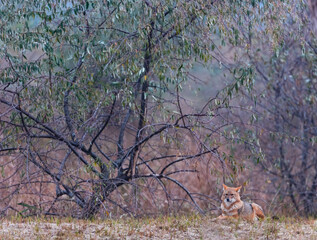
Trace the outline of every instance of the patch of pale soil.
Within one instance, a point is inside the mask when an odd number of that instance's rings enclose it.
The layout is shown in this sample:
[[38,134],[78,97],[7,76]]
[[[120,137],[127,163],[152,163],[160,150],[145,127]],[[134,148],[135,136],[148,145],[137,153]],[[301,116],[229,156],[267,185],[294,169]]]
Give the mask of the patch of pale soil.
[[260,239],[281,239],[285,240],[294,239],[294,240],[315,239],[317,240],[317,221],[300,221],[291,223],[287,222],[272,221],[268,219],[262,222],[251,223],[244,221],[226,221],[214,223],[212,221],[203,233],[202,239]]
[[3,220],[0,225],[0,239],[104,239],[195,239],[304,239],[317,239],[317,220],[300,220],[298,219],[278,221],[274,221],[267,219],[261,222],[251,223],[243,221],[227,221],[213,222],[211,217],[192,216],[188,217],[166,217],[143,219],[128,219],[97,221],[93,222],[89,221],[75,220],[53,220],[51,221],[40,219],[27,220],[23,222]]

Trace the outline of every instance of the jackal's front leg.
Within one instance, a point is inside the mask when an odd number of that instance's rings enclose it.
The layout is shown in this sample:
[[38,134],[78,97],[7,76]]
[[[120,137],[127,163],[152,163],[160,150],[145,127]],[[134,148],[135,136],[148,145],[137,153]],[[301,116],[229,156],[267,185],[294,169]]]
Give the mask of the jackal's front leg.
[[225,220],[234,218],[236,217],[232,216],[221,215],[219,216],[218,217],[211,220],[212,221]]

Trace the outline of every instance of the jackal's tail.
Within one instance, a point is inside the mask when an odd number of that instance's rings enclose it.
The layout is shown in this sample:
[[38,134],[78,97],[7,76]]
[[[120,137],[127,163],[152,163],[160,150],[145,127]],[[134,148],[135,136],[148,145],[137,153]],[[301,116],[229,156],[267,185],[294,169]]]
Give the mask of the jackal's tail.
[[257,217],[263,219],[264,219],[265,215],[264,216],[264,212],[262,208],[262,207],[255,203],[252,203],[252,206],[255,211]]

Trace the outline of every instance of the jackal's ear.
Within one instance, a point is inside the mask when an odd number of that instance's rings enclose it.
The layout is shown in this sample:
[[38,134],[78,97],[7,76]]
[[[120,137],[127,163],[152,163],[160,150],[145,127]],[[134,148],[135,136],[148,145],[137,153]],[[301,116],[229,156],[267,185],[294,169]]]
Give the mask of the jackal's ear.
[[235,191],[239,193],[241,188],[243,187],[241,186],[240,186],[236,188],[235,187]]
[[226,190],[228,188],[224,183],[223,186],[223,190]]

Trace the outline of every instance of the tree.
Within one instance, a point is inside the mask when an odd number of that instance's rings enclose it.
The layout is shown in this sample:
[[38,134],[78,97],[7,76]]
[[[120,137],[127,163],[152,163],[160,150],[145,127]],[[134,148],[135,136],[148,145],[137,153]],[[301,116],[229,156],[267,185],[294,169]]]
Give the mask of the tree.
[[[245,35],[244,41],[250,46],[247,56],[249,63],[253,65],[256,72],[254,90],[251,95],[247,90],[244,95],[254,103],[252,108],[253,114],[248,114],[252,118],[251,125],[242,124],[242,134],[253,140],[253,144],[248,147],[260,155],[262,160],[256,159],[261,167],[261,173],[270,181],[266,188],[265,193],[274,197],[273,201],[279,202],[275,206],[284,203],[287,207],[291,203],[294,207],[295,212],[308,216],[316,216],[317,169],[316,150],[316,106],[317,86],[315,68],[316,70],[316,41],[313,23],[310,19],[310,13],[307,5],[298,1],[277,2],[272,6],[271,11],[278,13],[280,18],[270,18],[270,24],[265,27],[256,27],[254,32],[249,32],[247,28],[243,31]],[[249,101],[246,106],[251,106]],[[265,17],[264,13],[260,18]]]
[[[14,183],[5,186],[11,190],[2,198],[9,199],[27,186],[32,186],[25,192],[39,196],[42,202],[50,202],[50,205],[40,205],[43,214],[54,214],[54,203],[61,201],[72,201],[81,208],[80,217],[92,217],[98,212],[105,202],[120,205],[109,196],[119,187],[132,182],[139,183],[136,179],[155,179],[165,192],[168,199],[172,199],[166,187],[166,182],[170,181],[185,192],[188,200],[201,212],[193,194],[172,175],[196,171],[174,168],[177,163],[201,157],[207,154],[217,154],[217,145],[208,144],[208,139],[216,130],[210,129],[211,133],[200,133],[198,127],[205,116],[216,117],[211,111],[184,112],[180,92],[190,67],[194,61],[208,62],[212,56],[213,42],[203,38],[209,36],[211,31],[222,32],[217,26],[216,14],[220,5],[211,1],[99,1],[90,1],[35,1],[31,2],[5,1],[1,4],[1,60],[1,127],[1,153],[12,158],[2,158],[3,178]],[[168,152],[169,148],[181,146],[183,134],[189,135],[197,145],[194,152],[176,154],[175,150]],[[10,177],[6,175],[9,163],[14,165],[15,170]],[[38,183],[47,187],[41,192],[35,188]],[[22,201],[21,206],[31,206]],[[119,206],[125,211],[131,211],[123,206]],[[55,195],[52,190],[55,184]],[[215,110],[219,107],[213,104]]]

